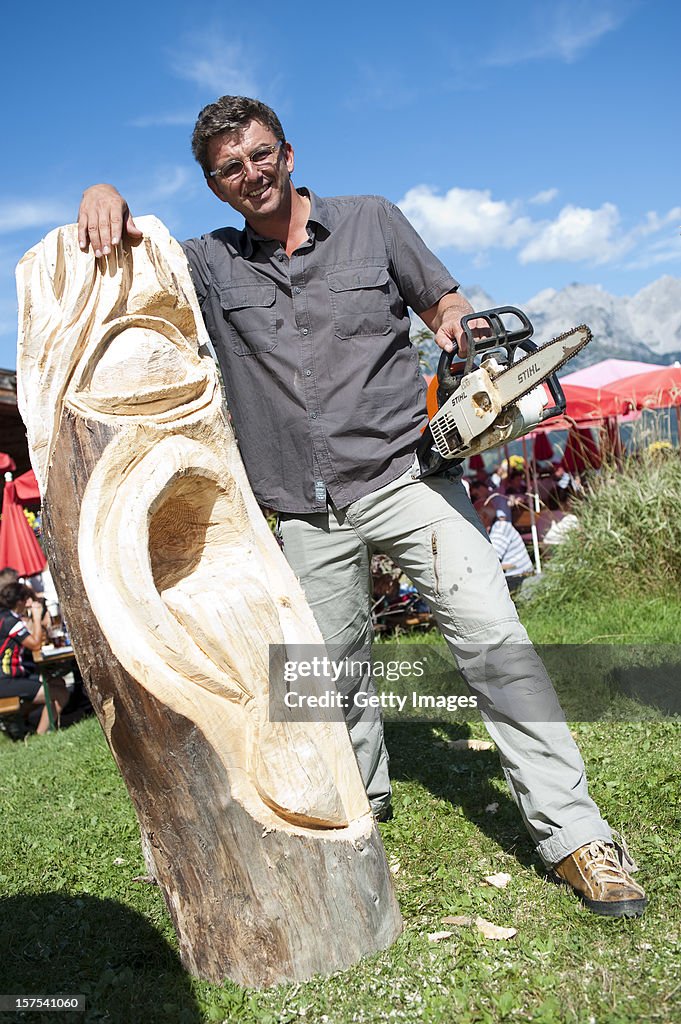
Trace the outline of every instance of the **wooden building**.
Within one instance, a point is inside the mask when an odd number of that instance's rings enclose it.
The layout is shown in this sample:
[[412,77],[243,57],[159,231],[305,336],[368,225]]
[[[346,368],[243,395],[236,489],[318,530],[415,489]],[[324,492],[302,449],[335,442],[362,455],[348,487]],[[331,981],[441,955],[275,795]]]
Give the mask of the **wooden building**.
[[[29,454],[25,428],[17,407],[17,385],[16,374],[15,370],[0,369],[0,451],[10,455],[16,464],[16,469],[14,475],[18,475],[30,469]],[[0,486],[0,495],[3,490]]]

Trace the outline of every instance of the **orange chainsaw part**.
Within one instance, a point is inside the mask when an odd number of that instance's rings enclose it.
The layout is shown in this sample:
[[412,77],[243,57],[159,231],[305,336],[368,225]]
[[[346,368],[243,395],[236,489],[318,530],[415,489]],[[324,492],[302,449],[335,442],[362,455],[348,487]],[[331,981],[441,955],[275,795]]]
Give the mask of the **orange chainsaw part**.
[[428,384],[426,398],[426,406],[429,421],[437,413],[439,406],[438,407],[437,393],[439,384],[437,376],[435,373]]

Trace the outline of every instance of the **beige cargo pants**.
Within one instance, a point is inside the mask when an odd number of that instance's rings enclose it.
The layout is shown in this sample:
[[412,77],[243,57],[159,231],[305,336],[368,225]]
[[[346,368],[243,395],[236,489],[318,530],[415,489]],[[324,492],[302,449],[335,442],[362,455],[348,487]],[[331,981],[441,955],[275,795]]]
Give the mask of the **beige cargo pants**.
[[[280,523],[285,555],[299,578],[332,657],[368,659],[372,639],[370,609],[370,556],[377,551],[389,555],[402,569],[428,603],[472,694],[476,694],[483,720],[498,749],[507,783],[541,858],[549,867],[592,839],[612,841],[610,828],[589,796],[582,758],[568,729],[551,682],[518,617],[496,555],[460,481],[442,477],[416,479],[411,472],[345,508],[307,515],[281,514]],[[388,762],[380,714],[352,711],[346,721],[373,811],[380,811],[391,799]],[[352,684],[371,690],[374,684],[368,675]]]

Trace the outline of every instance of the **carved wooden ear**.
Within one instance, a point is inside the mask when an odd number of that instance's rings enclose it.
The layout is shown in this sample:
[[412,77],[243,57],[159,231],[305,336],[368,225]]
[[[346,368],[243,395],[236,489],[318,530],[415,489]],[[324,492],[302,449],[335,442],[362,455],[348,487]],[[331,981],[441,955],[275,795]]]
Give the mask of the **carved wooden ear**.
[[155,696],[205,727],[206,712],[230,727],[232,755],[251,775],[252,785],[264,803],[287,821],[309,827],[344,827],[349,814],[331,771],[320,725],[297,722],[269,722],[269,643],[284,643],[277,608],[265,586],[261,560],[237,483],[226,473],[215,475],[216,452],[184,437],[165,438],[147,449],[141,431],[108,447],[91,477],[82,502],[79,549],[86,592],[114,654]]

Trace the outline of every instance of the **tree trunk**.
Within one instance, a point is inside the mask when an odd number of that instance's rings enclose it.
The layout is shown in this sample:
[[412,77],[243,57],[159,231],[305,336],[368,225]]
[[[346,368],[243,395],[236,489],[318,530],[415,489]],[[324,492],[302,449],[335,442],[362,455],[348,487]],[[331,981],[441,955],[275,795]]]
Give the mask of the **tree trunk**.
[[341,969],[390,944],[400,932],[401,922],[381,841],[370,811],[344,723],[319,710],[316,721],[272,720],[270,701],[282,704],[284,652],[302,644],[323,644],[313,616],[252,495],[225,412],[215,367],[206,349],[207,338],[182,251],[157,220],[143,218],[144,242],[100,262],[78,250],[75,226],[57,229],[24,257],[17,270],[20,304],[19,395],[35,471],[41,486],[49,562],[86,686],[138,815],[146,858],[163,892],[178,935],[183,961],[190,971],[213,982],[227,977],[251,987],[296,980]]

